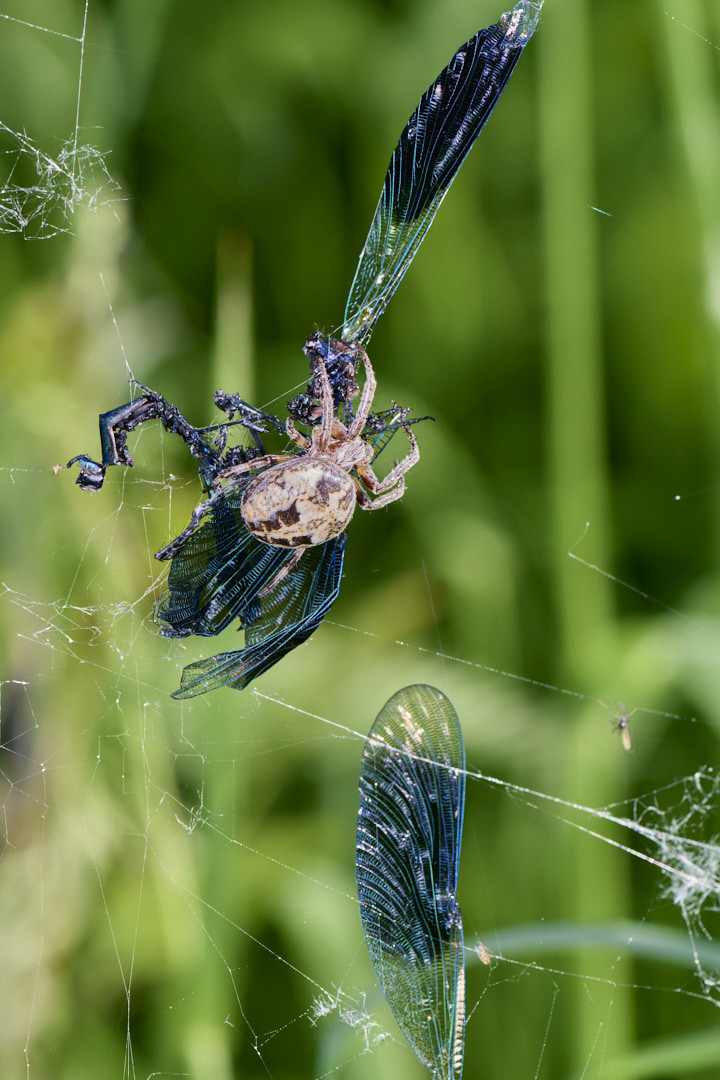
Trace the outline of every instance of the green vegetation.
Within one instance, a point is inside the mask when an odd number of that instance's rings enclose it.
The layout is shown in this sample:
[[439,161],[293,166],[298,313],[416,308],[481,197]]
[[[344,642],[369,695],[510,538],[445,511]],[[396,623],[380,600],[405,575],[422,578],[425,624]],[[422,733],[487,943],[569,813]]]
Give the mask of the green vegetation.
[[[97,414],[128,399],[127,370],[177,404],[194,424],[213,422],[212,391],[219,387],[278,411],[308,377],[300,346],[315,327],[337,327],[392,148],[417,99],[461,42],[501,13],[486,0],[279,0],[192,3],[89,0],[78,141],[98,147],[119,187],[70,215],[70,233],[42,242],[0,234],[1,650],[0,1072],[5,1080],[189,1077],[193,1080],[378,1080],[423,1077],[377,989],[363,941],[354,890],[354,836],[362,740],[385,700],[410,682],[434,684],[450,697],[463,723],[469,770],[504,782],[469,780],[459,893],[467,940],[506,955],[489,969],[469,954],[466,1077],[713,1080],[719,1069],[718,990],[697,977],[691,945],[705,973],[718,979],[716,867],[703,848],[705,905],[690,935],[662,870],[573,826],[666,862],[676,850],[607,821],[509,789],[512,784],[667,830],[684,813],[683,836],[708,843],[720,832],[711,774],[682,790],[672,783],[716,763],[720,728],[720,16],[713,0],[683,0],[683,5],[547,0],[539,29],[370,344],[381,408],[393,399],[437,420],[417,428],[422,453],[402,502],[352,521],[342,594],[320,631],[246,692],[221,691],[184,704],[170,700],[184,665],[234,641],[166,642],[151,620],[163,569],[151,556],[184,526],[200,492],[186,448],[150,425],[131,443],[136,469],[113,475],[92,499],[50,468],[80,452],[97,453]],[[0,121],[54,158],[76,126],[79,43],[84,0],[1,3],[0,33]],[[636,753],[626,754],[611,727],[625,706]],[[31,185],[34,162],[24,153],[12,182]],[[0,150],[18,146],[0,130]]]

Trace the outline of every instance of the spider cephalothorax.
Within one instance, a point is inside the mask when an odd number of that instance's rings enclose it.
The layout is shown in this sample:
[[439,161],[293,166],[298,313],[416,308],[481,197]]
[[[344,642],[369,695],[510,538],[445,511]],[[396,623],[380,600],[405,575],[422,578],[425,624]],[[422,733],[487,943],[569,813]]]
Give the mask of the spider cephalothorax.
[[242,474],[259,471],[245,488],[242,504],[242,517],[249,531],[262,543],[298,549],[296,563],[303,549],[324,543],[340,535],[346,528],[358,504],[364,509],[377,509],[401,497],[404,491],[404,475],[419,459],[417,441],[409,427],[405,428],[412,447],[407,456],[395,465],[383,480],[378,479],[370,465],[375,451],[362,435],[372,404],[376,383],[371,364],[364,350],[357,348],[365,368],[365,382],[354,418],[347,427],[334,414],[333,393],[324,364],[320,361],[317,373],[322,387],[320,423],[313,428],[310,441],[297,430],[292,417],[286,421],[286,433],[300,449],[300,454],[270,455],[226,469],[216,478],[219,485],[232,486]]

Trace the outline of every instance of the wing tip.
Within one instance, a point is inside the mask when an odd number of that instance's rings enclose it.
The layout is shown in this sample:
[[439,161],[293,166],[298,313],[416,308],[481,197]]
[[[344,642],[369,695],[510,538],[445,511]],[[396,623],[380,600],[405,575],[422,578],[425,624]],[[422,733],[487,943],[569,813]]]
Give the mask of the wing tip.
[[506,38],[522,47],[524,47],[537,28],[544,0],[519,0],[512,10],[503,14],[499,24],[507,26]]

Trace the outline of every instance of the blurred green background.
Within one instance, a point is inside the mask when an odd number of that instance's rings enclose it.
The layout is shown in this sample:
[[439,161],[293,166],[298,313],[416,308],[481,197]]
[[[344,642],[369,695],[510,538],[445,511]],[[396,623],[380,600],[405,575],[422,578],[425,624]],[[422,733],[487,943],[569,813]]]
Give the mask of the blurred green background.
[[[713,772],[689,784],[689,803],[674,781],[716,764],[720,718],[720,378],[720,4],[708,1],[547,0],[541,25],[371,342],[380,409],[394,399],[436,419],[418,430],[422,455],[402,502],[352,521],[341,597],[317,634],[244,693],[221,691],[182,705],[169,697],[185,663],[235,645],[232,630],[218,641],[166,642],[151,621],[163,570],[151,555],[183,527],[200,491],[186,448],[149,425],[131,442],[137,466],[90,499],[50,467],[80,452],[98,453],[97,414],[128,400],[128,371],[172,400],[198,425],[215,420],[211,392],[219,386],[275,411],[308,379],[301,346],[314,327],[336,328],[393,147],[419,96],[461,43],[501,13],[486,0],[234,0],[90,0],[83,44],[83,0],[2,0],[0,13],[0,121],[52,157],[75,131],[80,65],[79,140],[99,148],[121,189],[71,216],[69,233],[44,241],[0,235],[1,649],[0,1071],[7,1080],[159,1077],[376,1079],[423,1076],[381,999],[364,948],[354,893],[354,833],[362,739],[388,696],[413,681],[435,684],[451,697],[465,728],[469,769],[504,782],[469,782],[460,896],[469,947],[480,938],[498,958],[489,970],[469,954],[466,1076],[536,1078],[718,1077],[717,847],[706,851],[705,878],[688,871],[688,905],[708,894],[691,937],[661,869],[572,827],[570,820],[663,861],[674,831],[713,844],[720,830]],[[522,795],[506,783],[642,820],[662,831],[660,848],[618,826]],[[28,184],[33,162],[2,132],[4,183]],[[637,752],[626,754],[611,727],[625,705]],[[314,1003],[335,997],[339,1007],[320,1017]],[[692,960],[702,944],[703,983]]]

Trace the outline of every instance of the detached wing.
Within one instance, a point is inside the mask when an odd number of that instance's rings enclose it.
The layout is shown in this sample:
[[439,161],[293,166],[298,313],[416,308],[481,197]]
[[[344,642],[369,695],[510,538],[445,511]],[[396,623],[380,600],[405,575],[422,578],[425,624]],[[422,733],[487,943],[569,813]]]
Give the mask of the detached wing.
[[[339,593],[344,555],[346,535],[342,535],[322,545],[307,549],[299,562],[269,594],[258,599],[256,590],[252,598],[252,605],[244,611],[245,647],[241,650],[226,652],[192,664],[183,670],[180,688],[171,696],[181,699],[193,697],[224,686],[242,689],[308,638],[317,628]],[[256,547],[271,549],[253,540]],[[282,550],[287,558],[292,553]]]
[[356,874],[360,914],[369,953],[381,987],[399,1025],[415,1054],[437,1080],[460,1080],[464,1046],[464,964],[462,918],[456,899],[465,793],[465,757],[463,736],[457,716],[449,700],[432,686],[415,685],[400,691],[384,705],[369,734],[362,758],[356,856]]
[[444,197],[473,144],[498,101],[526,45],[537,25],[543,0],[522,0],[509,12],[502,15],[498,23],[480,31],[461,48],[423,96],[408,123],[391,158],[381,196],[359,262],[346,307],[341,339],[365,344],[416,253]]

